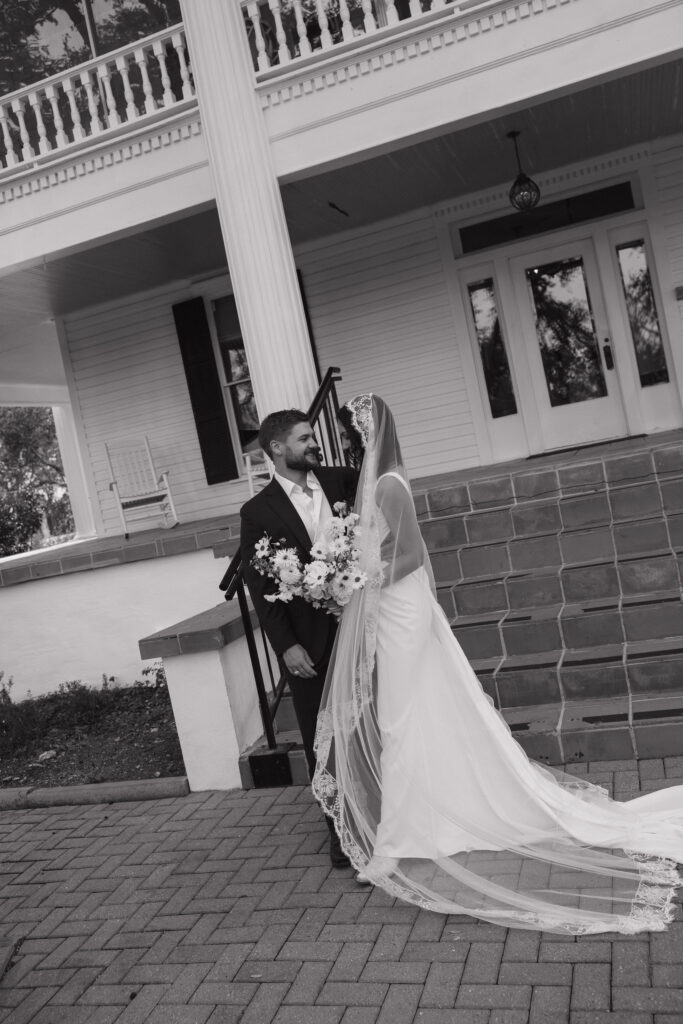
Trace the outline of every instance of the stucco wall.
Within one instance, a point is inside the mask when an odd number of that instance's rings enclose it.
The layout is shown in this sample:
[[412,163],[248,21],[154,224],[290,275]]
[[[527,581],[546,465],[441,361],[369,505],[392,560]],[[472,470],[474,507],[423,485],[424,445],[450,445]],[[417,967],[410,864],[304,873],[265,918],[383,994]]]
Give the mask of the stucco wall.
[[130,683],[141,678],[142,663],[138,650],[138,639],[218,603],[220,596],[217,586],[227,563],[214,558],[210,550],[43,579],[0,589],[0,670],[14,678],[13,698],[20,699],[30,691],[35,695],[54,690],[62,682],[77,679],[90,684],[100,684],[103,672],[122,683]]

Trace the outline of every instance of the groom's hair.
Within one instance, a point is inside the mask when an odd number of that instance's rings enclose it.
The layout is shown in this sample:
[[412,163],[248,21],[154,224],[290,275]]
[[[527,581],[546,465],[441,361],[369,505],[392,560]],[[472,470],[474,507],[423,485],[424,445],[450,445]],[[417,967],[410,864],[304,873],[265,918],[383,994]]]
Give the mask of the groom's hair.
[[293,428],[299,423],[308,421],[308,414],[298,409],[287,409],[271,413],[261,422],[258,435],[259,444],[267,456],[271,457],[270,445],[274,441],[281,441],[285,439]]

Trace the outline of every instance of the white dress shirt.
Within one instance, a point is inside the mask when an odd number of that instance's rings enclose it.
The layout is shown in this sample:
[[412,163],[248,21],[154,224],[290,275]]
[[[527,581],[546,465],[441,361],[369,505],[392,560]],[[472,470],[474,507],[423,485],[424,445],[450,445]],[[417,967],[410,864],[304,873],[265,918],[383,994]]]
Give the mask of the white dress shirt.
[[332,515],[332,511],[324,492],[314,473],[309,471],[306,481],[306,486],[312,492],[312,496],[307,495],[299,485],[275,472],[274,477],[284,490],[304,524],[312,543],[320,535]]

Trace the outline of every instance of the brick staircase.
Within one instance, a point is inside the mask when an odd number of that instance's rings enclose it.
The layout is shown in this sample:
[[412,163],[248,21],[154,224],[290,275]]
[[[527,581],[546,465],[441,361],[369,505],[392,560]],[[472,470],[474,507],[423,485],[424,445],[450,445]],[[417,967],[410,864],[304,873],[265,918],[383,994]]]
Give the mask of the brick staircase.
[[466,654],[518,739],[533,758],[553,762],[683,755],[683,606],[681,586],[683,551],[683,432],[645,437],[514,463],[461,472],[444,479],[419,481],[413,486],[423,534],[432,559],[440,601]]
[[[435,575],[438,597],[467,656],[519,742],[533,759],[553,764],[683,755],[683,430],[643,438],[623,440],[506,464],[469,469],[412,482],[415,501]],[[295,781],[305,783],[307,771],[289,698],[284,697],[277,721],[279,742],[292,745],[289,759]],[[251,786],[248,753],[242,759],[244,785]]]

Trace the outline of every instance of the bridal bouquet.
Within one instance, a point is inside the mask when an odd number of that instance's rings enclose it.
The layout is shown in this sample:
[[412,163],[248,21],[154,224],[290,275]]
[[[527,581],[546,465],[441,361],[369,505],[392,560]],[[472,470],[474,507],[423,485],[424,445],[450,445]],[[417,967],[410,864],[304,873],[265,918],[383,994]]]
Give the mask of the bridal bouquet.
[[311,560],[303,565],[295,548],[283,546],[283,542],[273,542],[266,534],[257,542],[251,564],[261,575],[273,578],[278,588],[273,594],[265,595],[265,600],[288,602],[299,596],[317,608],[321,608],[338,617],[355,592],[365,586],[367,575],[360,569],[356,545],[358,515],[349,512],[345,503],[339,502],[334,505],[335,514],[327,523],[322,535],[311,547]]

